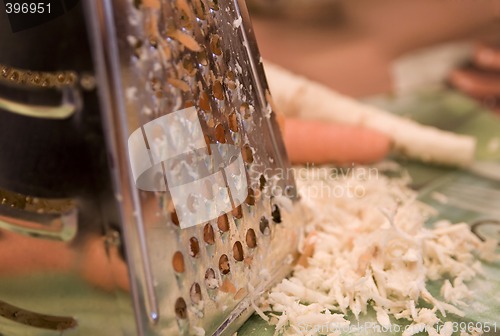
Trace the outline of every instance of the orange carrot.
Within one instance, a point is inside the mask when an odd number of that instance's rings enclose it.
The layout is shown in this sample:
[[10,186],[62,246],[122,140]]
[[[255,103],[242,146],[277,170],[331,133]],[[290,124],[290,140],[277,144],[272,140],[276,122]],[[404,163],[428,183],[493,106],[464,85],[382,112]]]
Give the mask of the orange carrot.
[[322,121],[317,121],[297,119],[285,119],[284,140],[290,160],[294,163],[337,163],[341,164],[352,163],[368,163],[377,161],[383,159],[388,153],[390,149],[390,141],[389,137],[373,130],[354,126],[341,125]]

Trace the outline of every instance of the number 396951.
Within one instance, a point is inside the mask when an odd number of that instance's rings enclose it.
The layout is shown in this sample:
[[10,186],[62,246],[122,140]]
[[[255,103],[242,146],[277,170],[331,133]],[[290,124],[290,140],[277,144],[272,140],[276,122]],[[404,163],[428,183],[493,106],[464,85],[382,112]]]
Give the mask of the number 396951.
[[5,5],[7,14],[37,14],[35,13],[41,14],[45,13],[50,14],[51,10],[51,4],[49,3],[38,2],[38,3],[34,2],[30,3],[11,3],[7,2]]

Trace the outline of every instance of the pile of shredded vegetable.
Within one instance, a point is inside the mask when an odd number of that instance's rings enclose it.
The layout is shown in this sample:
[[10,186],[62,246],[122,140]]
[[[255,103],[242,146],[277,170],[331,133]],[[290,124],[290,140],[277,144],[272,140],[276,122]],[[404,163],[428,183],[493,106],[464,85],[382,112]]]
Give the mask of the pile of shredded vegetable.
[[[452,335],[452,324],[445,321],[448,314],[464,315],[460,308],[471,299],[472,293],[466,283],[483,272],[478,258],[489,261],[498,260],[495,241],[483,242],[474,235],[466,223],[453,224],[447,221],[435,222],[430,229],[424,225],[434,210],[418,201],[416,192],[408,187],[409,178],[405,175],[390,179],[373,168],[358,167],[340,173],[334,168],[320,167],[296,172],[301,197],[311,217],[301,247],[302,257],[291,276],[277,285],[262,299],[260,315],[276,326],[277,333],[293,335],[339,335],[351,325],[346,316],[352,316],[356,319],[370,311],[374,311],[379,325],[388,328],[396,319],[398,323],[406,321],[409,326],[400,334],[407,336],[415,334],[423,330],[429,335]],[[439,300],[430,293],[426,286],[427,281],[443,279]],[[461,336],[480,335],[482,331],[478,329],[467,332],[462,332]]]

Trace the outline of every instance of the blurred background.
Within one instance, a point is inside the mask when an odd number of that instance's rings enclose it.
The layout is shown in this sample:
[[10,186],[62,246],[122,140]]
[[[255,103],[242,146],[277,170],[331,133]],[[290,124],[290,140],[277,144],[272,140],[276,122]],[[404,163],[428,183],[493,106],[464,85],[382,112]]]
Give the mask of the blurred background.
[[266,59],[328,86],[340,92],[358,98],[391,92],[395,93],[414,90],[419,87],[438,82],[451,84],[484,103],[492,110],[499,109],[500,85],[500,1],[490,0],[422,0],[416,1],[382,0],[248,0],[261,53]]

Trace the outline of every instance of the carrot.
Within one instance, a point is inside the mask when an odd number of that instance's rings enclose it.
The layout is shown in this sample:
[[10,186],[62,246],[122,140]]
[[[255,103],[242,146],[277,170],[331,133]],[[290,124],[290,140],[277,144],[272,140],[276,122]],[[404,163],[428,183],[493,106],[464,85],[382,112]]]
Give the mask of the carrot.
[[294,163],[337,163],[341,164],[352,163],[369,163],[381,160],[388,154],[390,147],[390,138],[376,131],[359,127],[338,124],[318,121],[286,118],[285,122],[284,133],[284,140],[290,160]]

